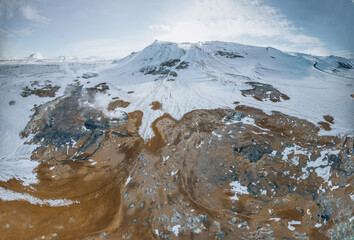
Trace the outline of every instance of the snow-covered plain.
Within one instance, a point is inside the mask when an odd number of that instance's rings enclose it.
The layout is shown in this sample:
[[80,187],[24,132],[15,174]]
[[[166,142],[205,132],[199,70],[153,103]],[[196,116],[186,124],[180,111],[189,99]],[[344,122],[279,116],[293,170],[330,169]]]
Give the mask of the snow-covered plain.
[[[354,123],[353,99],[350,95],[354,93],[354,78],[353,69],[336,69],[337,62],[341,61],[354,66],[353,61],[332,56],[326,58],[300,54],[288,54],[272,48],[256,47],[224,42],[174,43],[156,41],[141,51],[114,62],[98,60],[80,61],[71,58],[28,60],[0,61],[0,100],[2,104],[0,108],[0,181],[6,181],[13,177],[22,180],[25,186],[37,182],[35,170],[38,163],[30,160],[30,154],[35,147],[24,143],[32,138],[22,139],[20,133],[30,119],[34,105],[40,105],[55,98],[32,95],[24,98],[20,95],[24,87],[32,81],[37,81],[41,84],[50,79],[52,86],[61,86],[55,97],[63,96],[67,85],[72,84],[76,77],[88,72],[97,72],[99,77],[79,80],[86,88],[104,82],[109,86],[109,92],[97,94],[94,106],[109,115],[106,108],[114,96],[131,103],[128,107],[119,109],[128,112],[139,110],[143,111],[143,122],[139,131],[144,140],[153,137],[151,123],[166,112],[178,120],[186,113],[196,109],[234,108],[237,100],[241,104],[260,108],[269,113],[274,110],[305,119],[316,124],[323,119],[324,114],[334,116],[334,124],[331,131],[321,132],[321,134],[340,135],[346,134],[353,135]],[[289,96],[290,100],[279,102],[265,101],[261,102],[251,97],[242,96],[241,91],[251,87],[245,82],[258,82],[272,85],[281,92]],[[162,103],[162,108],[158,110],[151,109],[151,104],[154,100]],[[317,67],[324,71],[314,68],[314,62],[318,62]],[[13,99],[17,103],[8,105]]]

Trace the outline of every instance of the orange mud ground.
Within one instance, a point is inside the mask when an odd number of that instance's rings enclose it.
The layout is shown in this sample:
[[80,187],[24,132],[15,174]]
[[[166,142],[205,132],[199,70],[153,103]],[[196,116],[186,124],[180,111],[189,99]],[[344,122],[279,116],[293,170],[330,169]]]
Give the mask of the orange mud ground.
[[[166,114],[153,122],[154,137],[145,143],[138,133],[143,113],[138,111],[129,114],[129,120],[125,125],[107,128],[96,143],[78,156],[74,156],[78,148],[65,146],[56,150],[53,146],[44,144],[32,154],[32,159],[41,162],[37,170],[39,183],[25,188],[16,179],[0,183],[1,187],[17,192],[28,193],[40,199],[68,199],[79,202],[65,207],[54,207],[35,205],[25,201],[0,201],[0,239],[285,239],[341,239],[353,233],[353,223],[348,220],[352,216],[353,171],[353,139],[348,137],[338,138],[318,135],[319,127],[303,120],[277,113],[268,115],[260,110],[239,105],[235,110],[197,110],[186,114],[181,120],[177,121]],[[321,151],[327,149],[339,149],[340,153],[328,156],[328,164],[331,170],[331,186],[310,169],[305,170],[309,156],[313,160],[321,156]],[[224,117],[236,111],[241,112],[247,117],[254,119],[255,124],[227,121]],[[248,194],[237,194],[238,200],[230,200],[234,195],[229,184],[235,180],[247,189]],[[283,149],[296,145],[308,149],[311,153],[291,154],[284,158]],[[44,123],[37,120],[32,132],[39,131]],[[81,137],[76,146],[84,144],[88,137]],[[301,223],[292,225],[293,220]]]

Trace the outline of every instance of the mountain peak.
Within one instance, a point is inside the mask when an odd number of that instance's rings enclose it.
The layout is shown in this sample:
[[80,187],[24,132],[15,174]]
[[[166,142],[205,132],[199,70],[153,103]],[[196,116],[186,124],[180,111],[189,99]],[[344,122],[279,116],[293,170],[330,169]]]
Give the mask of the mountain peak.
[[30,54],[28,58],[29,60],[36,59],[36,60],[39,59],[43,59],[43,56],[39,53],[34,53]]

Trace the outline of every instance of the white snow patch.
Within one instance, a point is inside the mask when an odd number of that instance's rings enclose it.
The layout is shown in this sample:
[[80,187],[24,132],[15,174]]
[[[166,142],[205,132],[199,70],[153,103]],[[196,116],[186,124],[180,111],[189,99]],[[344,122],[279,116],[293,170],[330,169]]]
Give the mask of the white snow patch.
[[29,194],[25,193],[20,193],[16,192],[0,187],[0,199],[3,201],[27,201],[32,204],[35,205],[48,205],[52,207],[56,207],[67,206],[71,205],[75,203],[79,203],[79,201],[73,201],[65,199],[46,199],[42,200]]
[[126,185],[132,180],[131,176],[128,176],[127,181],[126,179],[125,185]]
[[182,227],[180,225],[177,225],[172,227],[172,231],[176,237],[177,235],[178,237],[179,229]]
[[98,162],[96,162],[92,159],[87,160],[92,164],[90,165],[94,165]]
[[315,227],[318,228],[322,227],[322,224],[321,223],[317,223],[316,222]]
[[248,194],[247,187],[243,186],[237,181],[234,181],[230,183],[231,188],[232,186],[231,192],[235,193],[233,194],[235,195],[229,198],[232,200],[239,200],[239,197],[238,199],[237,194],[241,194],[240,195],[244,194]]
[[291,225],[299,225],[302,223],[299,221],[291,220],[293,221],[289,221],[288,224],[288,229],[292,231],[296,230],[295,229],[295,227]]

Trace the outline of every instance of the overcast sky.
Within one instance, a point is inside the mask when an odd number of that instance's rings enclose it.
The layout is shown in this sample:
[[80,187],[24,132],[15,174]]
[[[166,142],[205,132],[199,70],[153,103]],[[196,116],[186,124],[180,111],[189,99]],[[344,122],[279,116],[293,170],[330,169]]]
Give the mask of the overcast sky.
[[354,0],[145,0],[59,0],[0,0],[0,57],[23,57],[35,52],[39,52],[45,57],[55,57],[60,55],[79,56],[102,56],[111,58],[122,57],[133,51],[138,51],[152,43],[155,39],[178,42],[194,42],[211,40],[230,41],[251,45],[266,46],[272,46],[284,51],[295,51],[309,53],[316,55],[337,55],[349,57],[354,57]]

